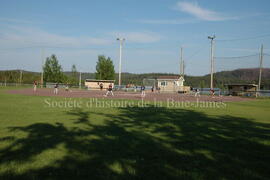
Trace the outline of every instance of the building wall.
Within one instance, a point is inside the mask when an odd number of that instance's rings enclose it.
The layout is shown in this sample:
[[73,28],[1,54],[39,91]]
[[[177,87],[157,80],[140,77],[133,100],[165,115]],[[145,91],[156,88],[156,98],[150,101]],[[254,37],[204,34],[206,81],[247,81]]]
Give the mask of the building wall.
[[[188,92],[190,91],[190,87],[188,86],[183,86],[183,81],[177,80],[178,79],[174,80],[158,80],[158,86],[160,89],[160,91],[173,92],[181,91]],[[166,86],[163,86],[162,83],[163,83],[166,82]]]
[[250,92],[251,93],[255,93],[257,91],[257,87],[255,86],[245,85],[239,86],[241,85],[236,86],[238,85],[232,85],[228,86],[229,88],[229,94],[239,96],[243,96]]
[[231,91],[255,91],[258,89],[254,86],[246,86],[246,89],[245,86],[231,86],[230,92]]
[[[100,89],[100,84],[101,82],[85,82],[85,86],[91,89]],[[114,88],[114,83],[108,82],[102,82],[103,86],[103,89],[105,89],[109,88],[109,86],[111,83]]]

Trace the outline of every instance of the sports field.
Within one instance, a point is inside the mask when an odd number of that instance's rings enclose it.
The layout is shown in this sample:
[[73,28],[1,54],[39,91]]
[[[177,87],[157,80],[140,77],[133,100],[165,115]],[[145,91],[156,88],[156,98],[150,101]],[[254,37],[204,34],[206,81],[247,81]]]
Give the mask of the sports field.
[[270,104],[270,99],[247,99],[235,102],[215,101],[219,106],[209,106],[202,103],[198,106],[186,106],[179,104],[168,107],[167,102],[157,103],[148,101],[143,104],[140,99],[107,99],[101,97],[93,100],[86,97],[69,97],[26,94],[15,94],[11,88],[0,88],[0,179],[197,179],[270,179],[270,114],[269,110]]
[[[20,94],[34,96],[53,96],[71,98],[104,98],[105,93],[106,95],[106,90],[101,91],[99,90],[81,90],[75,89],[71,90],[68,92],[63,89],[60,89],[58,94],[57,95],[53,94],[53,88],[46,88],[40,89],[39,88],[37,92],[34,92],[32,88],[24,88],[20,89],[13,89],[8,91],[8,93],[16,94]],[[167,101],[168,99],[172,99],[175,101],[193,101],[191,102],[197,101],[197,97],[194,96],[194,94],[186,95],[187,94],[165,93],[153,93],[149,91],[148,91],[143,99],[147,101]],[[203,101],[214,101],[225,102],[242,101],[253,100],[251,99],[243,98],[235,96],[214,96],[214,97],[206,95],[201,95],[199,99]],[[114,91],[114,96],[108,96],[107,99],[120,99],[141,100],[142,98],[140,91],[134,92]]]

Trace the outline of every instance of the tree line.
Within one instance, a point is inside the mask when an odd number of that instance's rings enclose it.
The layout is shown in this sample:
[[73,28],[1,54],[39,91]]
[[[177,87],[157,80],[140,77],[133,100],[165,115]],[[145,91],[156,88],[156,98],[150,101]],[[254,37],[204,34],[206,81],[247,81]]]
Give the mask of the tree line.
[[[78,86],[79,82],[79,73],[75,65],[72,65],[70,72],[64,72],[56,56],[54,54],[47,58],[43,67],[43,77],[44,83],[48,82],[57,83],[61,83]],[[226,84],[237,83],[251,83],[258,84],[258,68],[253,69],[240,69],[229,71],[218,72],[214,74],[214,83],[215,87],[218,87],[223,89],[226,88]],[[82,78],[81,76],[82,84],[87,79],[115,80],[118,82],[118,75],[115,71],[113,62],[111,58],[103,55],[99,55],[96,66],[96,73],[82,73]],[[0,71],[0,82],[3,83],[5,82],[10,83],[26,83],[30,84],[35,81],[40,82],[41,78],[41,73],[24,71],[18,70],[13,70],[9,71]],[[169,76],[178,74],[162,73],[146,73],[142,74],[122,73],[122,83],[125,84],[143,85],[143,79],[155,79],[160,76],[169,75]],[[207,88],[210,84],[209,83],[210,75],[203,76],[185,76],[185,85],[193,87]],[[263,89],[270,89],[270,68],[263,69],[262,83]]]
[[[47,82],[54,83],[62,83],[72,85],[78,85],[79,83],[79,72],[78,72],[75,64],[72,65],[71,70],[70,72],[64,72],[62,67],[59,62],[56,56],[56,55],[53,54],[49,57],[47,57],[43,67],[43,81],[45,85]],[[32,72],[17,70],[13,70],[9,71],[0,71],[0,82],[5,83],[32,83],[35,81],[41,83],[41,73]],[[99,54],[98,59],[96,66],[96,71],[94,75],[94,78],[91,74],[91,78],[106,80],[114,80],[115,78],[115,73],[114,66],[113,62],[110,57],[105,57],[104,55],[100,55]],[[82,80],[86,80],[83,74],[82,76]]]
[[[71,70],[71,72],[69,76],[65,75],[61,66],[58,61],[56,56],[52,54],[52,56],[47,58],[45,64],[43,68],[44,76],[44,82],[63,83],[74,85],[78,85],[79,83],[79,74],[77,70],[75,65],[72,65]],[[113,62],[110,58],[111,57],[105,57],[104,55],[100,55],[99,54],[98,59],[96,66],[96,70],[95,77],[97,79],[110,80],[114,80],[115,76],[115,72]]]

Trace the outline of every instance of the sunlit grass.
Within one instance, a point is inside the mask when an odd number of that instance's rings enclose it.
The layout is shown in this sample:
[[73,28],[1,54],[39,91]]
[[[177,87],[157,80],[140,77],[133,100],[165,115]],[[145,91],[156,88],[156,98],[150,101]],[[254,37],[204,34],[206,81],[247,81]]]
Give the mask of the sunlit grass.
[[[98,179],[127,179],[132,178],[161,179],[269,179],[270,143],[270,100],[266,99],[243,102],[226,103],[226,108],[155,108],[151,103],[145,108],[134,107],[116,108],[99,108],[95,107],[67,108],[48,107],[44,102],[45,97],[17,95],[5,93],[8,88],[0,88],[0,178],[53,179],[63,178],[68,179],[89,178]],[[63,101],[64,98],[56,97],[50,97],[54,101]],[[89,99],[75,99],[86,103]]]

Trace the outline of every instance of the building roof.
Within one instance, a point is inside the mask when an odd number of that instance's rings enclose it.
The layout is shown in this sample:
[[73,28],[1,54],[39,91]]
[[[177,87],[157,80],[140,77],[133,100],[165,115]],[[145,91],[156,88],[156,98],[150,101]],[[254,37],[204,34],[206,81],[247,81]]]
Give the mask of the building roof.
[[228,86],[252,86],[257,87],[259,85],[253,84],[225,84]]
[[160,76],[156,79],[162,79],[171,80],[175,80],[180,78],[180,76]]
[[112,83],[116,81],[114,80],[104,80],[90,79],[86,79],[85,82],[111,82]]

